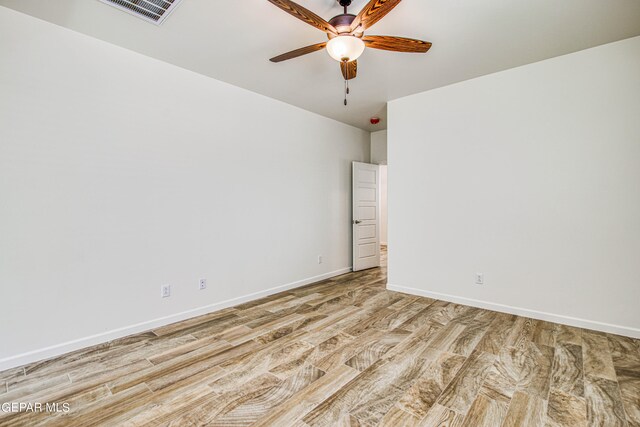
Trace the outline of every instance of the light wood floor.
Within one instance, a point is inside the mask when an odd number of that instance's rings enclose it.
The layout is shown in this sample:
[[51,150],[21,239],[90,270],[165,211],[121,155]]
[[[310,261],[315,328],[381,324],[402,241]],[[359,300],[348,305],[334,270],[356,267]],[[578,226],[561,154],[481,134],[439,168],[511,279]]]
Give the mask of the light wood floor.
[[0,413],[0,425],[182,425],[339,426],[343,425],[430,426],[640,426],[640,341],[388,291],[384,287],[386,272],[383,268],[343,276],[49,360],[0,373],[0,402],[69,402],[70,414],[49,415],[26,413],[11,415]]

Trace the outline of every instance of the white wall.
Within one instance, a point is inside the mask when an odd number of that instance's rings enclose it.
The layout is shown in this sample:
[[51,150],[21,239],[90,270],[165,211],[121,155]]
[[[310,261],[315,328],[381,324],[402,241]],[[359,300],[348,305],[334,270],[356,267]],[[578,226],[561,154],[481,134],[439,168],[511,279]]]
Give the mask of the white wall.
[[376,164],[387,165],[387,130],[381,130],[383,131],[371,132],[371,163]]
[[[351,266],[350,162],[369,160],[369,133],[0,7],[0,369],[37,359],[190,316],[346,271]],[[160,286],[171,283],[173,294],[169,299],[160,299]],[[196,286],[200,277],[208,278],[208,289],[200,292]],[[316,256],[323,255],[324,262],[319,266]]]
[[[396,100],[389,104],[389,162],[394,166],[389,175],[389,287],[480,306],[640,337],[640,108],[640,36]],[[474,285],[474,273],[484,272],[485,285]]]

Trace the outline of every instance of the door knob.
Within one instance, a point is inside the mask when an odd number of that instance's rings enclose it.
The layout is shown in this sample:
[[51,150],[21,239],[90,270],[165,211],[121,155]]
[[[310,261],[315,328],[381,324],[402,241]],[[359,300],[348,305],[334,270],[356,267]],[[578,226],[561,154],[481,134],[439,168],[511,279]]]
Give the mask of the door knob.
[[354,219],[353,224],[359,224],[363,221],[359,220],[355,220]]

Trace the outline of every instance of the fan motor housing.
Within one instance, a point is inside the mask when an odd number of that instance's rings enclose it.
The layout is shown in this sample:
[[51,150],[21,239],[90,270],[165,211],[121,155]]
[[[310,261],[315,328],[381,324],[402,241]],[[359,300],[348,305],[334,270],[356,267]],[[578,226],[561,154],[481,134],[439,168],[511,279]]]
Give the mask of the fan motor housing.
[[[351,24],[355,19],[357,15],[349,14],[341,14],[334,17],[327,22],[337,29],[339,34],[350,33],[350,28]],[[354,32],[354,36],[358,37],[362,37],[362,31],[357,31],[359,32]],[[328,33],[330,39],[336,36],[334,34]]]
[[337,28],[341,26],[345,26],[349,27],[356,17],[355,15],[351,14],[341,14],[334,17],[330,20],[329,21],[330,24]]

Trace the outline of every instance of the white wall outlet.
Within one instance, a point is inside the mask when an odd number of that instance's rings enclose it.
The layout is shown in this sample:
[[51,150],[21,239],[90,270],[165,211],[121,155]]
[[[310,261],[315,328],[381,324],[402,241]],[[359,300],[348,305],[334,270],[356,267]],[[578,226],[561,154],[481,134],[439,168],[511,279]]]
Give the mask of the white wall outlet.
[[475,276],[475,284],[481,285],[484,284],[484,277],[483,273],[476,273]]
[[207,287],[207,280],[205,278],[201,278],[199,281],[199,289],[202,290],[206,289]]
[[162,285],[161,290],[161,297],[163,298],[170,297],[171,293],[171,286],[169,285]]
[[322,264],[323,263],[323,259],[322,255],[319,255],[318,258],[318,264]]

